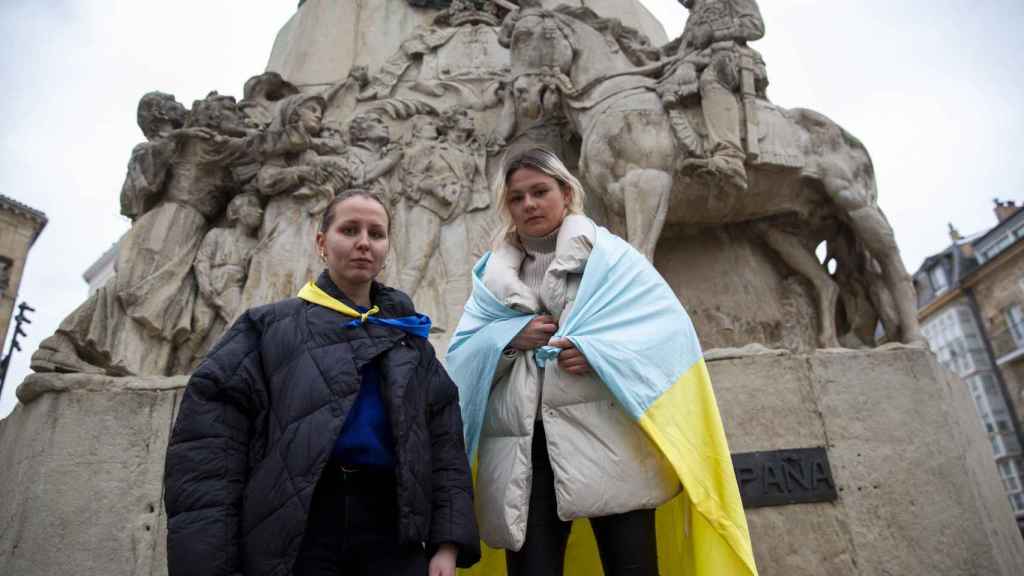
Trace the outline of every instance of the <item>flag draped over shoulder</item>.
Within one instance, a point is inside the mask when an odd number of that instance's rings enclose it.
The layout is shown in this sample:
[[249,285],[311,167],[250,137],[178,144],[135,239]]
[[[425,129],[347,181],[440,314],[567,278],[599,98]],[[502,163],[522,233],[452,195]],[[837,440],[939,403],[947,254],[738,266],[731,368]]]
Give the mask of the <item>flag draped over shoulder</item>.
[[446,354],[446,367],[453,380],[458,385],[467,447],[471,460],[476,451],[494,373],[503,350],[533,317],[505,306],[483,285],[482,276],[491,255],[488,251],[474,266],[472,271],[473,289]]
[[[658,509],[659,558],[663,575],[757,575],[748,529],[718,408],[693,324],[674,293],[650,263],[622,239],[599,227],[594,249],[588,260],[573,307],[554,336],[571,339],[628,414],[643,429],[671,463],[684,487],[684,493]],[[447,366],[460,391],[467,442],[471,456],[477,445],[493,376],[501,351],[531,318],[501,305],[480,281],[488,259],[486,254],[473,269],[474,290],[448,350]],[[555,359],[559,349],[546,346],[534,354],[539,365]]]

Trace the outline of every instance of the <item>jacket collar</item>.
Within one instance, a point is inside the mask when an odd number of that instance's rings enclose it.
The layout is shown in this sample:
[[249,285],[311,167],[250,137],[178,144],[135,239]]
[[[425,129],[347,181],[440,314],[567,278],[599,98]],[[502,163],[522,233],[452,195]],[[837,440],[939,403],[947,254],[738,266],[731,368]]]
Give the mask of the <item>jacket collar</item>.
[[[413,314],[414,310],[402,304],[396,296],[396,291],[373,280],[371,285],[370,296],[371,305],[378,305],[381,311],[378,317],[389,318]],[[356,305],[331,279],[325,268],[315,282],[316,286],[334,298],[354,308]]]

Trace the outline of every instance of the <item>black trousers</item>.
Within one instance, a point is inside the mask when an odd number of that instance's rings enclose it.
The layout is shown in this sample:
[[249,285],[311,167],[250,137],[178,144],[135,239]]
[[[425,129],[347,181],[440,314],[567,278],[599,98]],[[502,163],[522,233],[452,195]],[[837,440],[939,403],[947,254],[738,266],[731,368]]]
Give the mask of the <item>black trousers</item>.
[[395,478],[392,474],[367,471],[344,473],[339,467],[329,464],[315,488],[307,528],[293,571],[294,576],[336,576],[369,575],[423,576],[427,574],[428,562],[424,548],[420,544],[398,545],[398,516]]
[[[547,451],[543,428],[538,420],[534,434],[532,452],[533,477],[525,541],[519,552],[506,551],[507,576],[562,576],[565,551],[572,523],[558,519],[553,473]],[[596,539],[605,576],[658,576],[655,519],[655,510],[637,510],[620,514],[591,518],[589,520]]]

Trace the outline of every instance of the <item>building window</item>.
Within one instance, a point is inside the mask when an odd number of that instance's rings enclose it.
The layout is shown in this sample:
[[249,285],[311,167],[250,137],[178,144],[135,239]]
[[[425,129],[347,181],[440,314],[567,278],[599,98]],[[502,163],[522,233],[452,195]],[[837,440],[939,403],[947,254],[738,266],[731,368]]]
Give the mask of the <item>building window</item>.
[[1015,343],[1017,344],[1018,348],[1024,346],[1024,308],[1019,304],[1013,304],[1004,312],[1006,321]]
[[1016,513],[1024,512],[1024,495],[1018,492],[1018,493],[1009,494],[1009,498],[1013,509]]
[[1005,234],[994,241],[990,247],[981,252],[979,260],[979,263],[983,263],[993,258],[1009,246],[1013,244],[1014,240],[1013,234]]
[[13,266],[13,261],[6,257],[0,255],[0,297],[3,297],[7,293],[10,283]]
[[1002,437],[997,435],[990,436],[990,441],[993,454],[997,459],[1006,455],[1007,451],[1002,441]]
[[1007,492],[1021,492],[1021,484],[1017,469],[1013,460],[1005,460],[998,462],[998,468],[1003,482]]
[[940,294],[944,292],[948,289],[949,285],[948,279],[945,268],[941,263],[930,270],[929,274],[934,292],[936,294]]

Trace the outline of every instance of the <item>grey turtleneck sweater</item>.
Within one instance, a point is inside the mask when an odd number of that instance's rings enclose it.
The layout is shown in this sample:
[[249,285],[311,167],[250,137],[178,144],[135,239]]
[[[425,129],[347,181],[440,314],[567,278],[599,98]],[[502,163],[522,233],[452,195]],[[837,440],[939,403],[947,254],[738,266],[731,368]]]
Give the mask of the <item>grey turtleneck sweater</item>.
[[519,238],[524,250],[525,256],[519,271],[519,277],[529,288],[539,295],[542,282],[548,268],[555,258],[555,252],[559,228],[542,237],[531,237],[520,234]]
[[[520,234],[519,239],[524,250],[525,256],[519,271],[519,277],[525,284],[539,296],[542,282],[548,268],[555,258],[555,252],[559,228],[542,237],[531,237]],[[541,405],[539,400],[543,393],[544,373],[541,369],[538,373],[538,384],[541,390],[536,408],[535,420],[540,421],[541,417],[540,409]],[[540,313],[549,313],[546,309]]]

